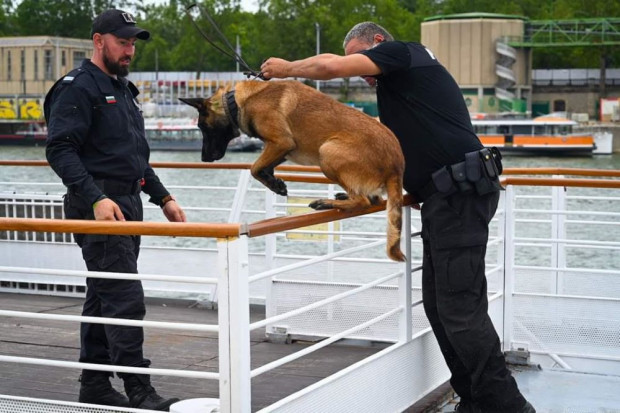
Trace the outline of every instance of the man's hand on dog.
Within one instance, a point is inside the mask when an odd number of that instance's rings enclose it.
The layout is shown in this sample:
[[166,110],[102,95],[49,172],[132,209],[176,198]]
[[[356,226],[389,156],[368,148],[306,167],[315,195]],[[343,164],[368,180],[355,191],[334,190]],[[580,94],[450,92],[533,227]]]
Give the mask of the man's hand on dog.
[[290,68],[291,62],[279,58],[271,57],[264,61],[261,67],[261,72],[265,80],[272,78],[283,78],[290,77]]

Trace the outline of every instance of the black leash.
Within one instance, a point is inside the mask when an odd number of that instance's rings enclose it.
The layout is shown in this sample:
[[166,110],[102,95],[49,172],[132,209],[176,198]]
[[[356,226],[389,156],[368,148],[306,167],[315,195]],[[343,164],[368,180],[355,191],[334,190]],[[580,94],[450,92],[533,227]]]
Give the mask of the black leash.
[[224,55],[231,58],[248,70],[242,73],[248,77],[252,76],[265,80],[263,76],[262,72],[258,72],[252,69],[236,51],[221,31],[215,22],[207,11],[201,7],[200,8],[201,13],[205,14],[211,24],[220,38],[230,50],[230,51],[225,50],[208,37],[197,24],[191,15],[190,9],[194,7],[200,7],[193,3],[192,5],[188,6],[185,11],[193,25],[207,42]]

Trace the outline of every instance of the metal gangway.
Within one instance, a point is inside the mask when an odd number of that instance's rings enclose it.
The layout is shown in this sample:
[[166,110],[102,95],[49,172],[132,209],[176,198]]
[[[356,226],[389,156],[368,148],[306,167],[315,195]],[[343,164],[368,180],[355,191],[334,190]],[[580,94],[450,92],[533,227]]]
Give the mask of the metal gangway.
[[[252,379],[338,342],[382,342],[386,348],[342,370],[260,409],[264,412],[401,412],[443,387],[450,376],[421,307],[421,252],[419,213],[406,202],[403,223],[403,248],[410,260],[402,265],[385,259],[383,205],[355,214],[332,211],[304,212],[309,197],[332,196],[337,190],[316,168],[283,166],[276,173],[289,184],[289,198],[277,196],[254,183],[245,164],[195,164],[153,163],[154,169],[171,168],[185,178],[189,169],[205,177],[201,182],[210,182],[209,175],[217,172],[236,179],[236,184],[216,186],[182,182],[171,187],[177,195],[185,191],[209,192],[210,204],[198,196],[196,204],[185,207],[191,221],[185,224],[156,222],[155,208],[145,210],[145,222],[105,222],[61,220],[62,187],[50,190],[57,182],[0,181],[0,292],[81,296],[85,277],[94,275],[81,269],[79,251],[67,234],[74,232],[130,235],[142,235],[145,240],[139,274],[97,273],[99,277],[141,280],[149,294],[177,291],[188,300],[203,300],[218,306],[218,324],[124,320],[7,310],[0,307],[1,320],[30,319],[142,326],[147,329],[169,329],[217,333],[219,345],[218,371],[92,365],[39,357],[0,354],[0,364],[77,369],[84,368],[218,381],[219,391],[216,402],[221,412],[252,412]],[[618,248],[620,171],[533,168],[505,170],[500,206],[492,223],[487,256],[489,312],[509,358],[528,366],[620,376],[620,266]],[[250,333],[262,329],[272,340],[312,339],[311,346],[251,369]],[[0,396],[0,412],[13,412],[16,405],[25,411],[102,412],[141,410],[86,406],[75,403],[4,394]],[[0,161],[1,168],[26,168],[47,167],[43,161]],[[251,323],[248,310],[253,303],[265,306],[265,318]],[[199,221],[198,214],[221,219]]]

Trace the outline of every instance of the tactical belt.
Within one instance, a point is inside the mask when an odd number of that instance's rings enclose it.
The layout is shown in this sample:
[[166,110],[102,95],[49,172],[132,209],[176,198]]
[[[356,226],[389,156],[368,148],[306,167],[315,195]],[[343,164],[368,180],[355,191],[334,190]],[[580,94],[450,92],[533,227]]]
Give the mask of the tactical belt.
[[140,179],[132,182],[108,179],[96,179],[94,181],[95,185],[101,189],[106,195],[111,196],[117,196],[139,194],[141,190],[144,183],[144,179]]
[[432,178],[427,184],[417,191],[412,194],[418,202],[422,202],[439,192],[444,196],[447,196],[457,192],[463,193],[476,191],[480,195],[496,191],[501,189],[498,177],[502,172],[501,155],[498,149],[494,147],[471,152],[465,154],[465,161],[443,167],[433,173]]

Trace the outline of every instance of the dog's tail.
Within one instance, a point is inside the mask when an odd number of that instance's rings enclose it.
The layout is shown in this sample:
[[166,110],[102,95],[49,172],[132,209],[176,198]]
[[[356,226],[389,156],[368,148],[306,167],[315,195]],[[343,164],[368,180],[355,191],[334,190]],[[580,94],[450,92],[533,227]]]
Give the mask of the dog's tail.
[[405,261],[406,257],[402,252],[400,246],[401,235],[403,196],[402,189],[402,176],[398,175],[390,178],[386,183],[387,202],[386,209],[388,219],[387,238],[387,253],[388,257],[396,261]]

